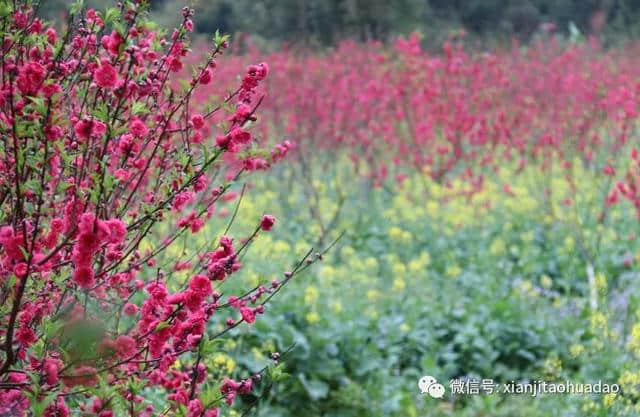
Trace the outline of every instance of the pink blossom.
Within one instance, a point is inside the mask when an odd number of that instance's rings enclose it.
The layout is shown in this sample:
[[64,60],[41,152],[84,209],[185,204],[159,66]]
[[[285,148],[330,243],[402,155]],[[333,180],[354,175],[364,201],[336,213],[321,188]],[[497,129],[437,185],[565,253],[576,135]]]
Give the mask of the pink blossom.
[[196,114],[191,117],[191,122],[192,122],[195,129],[201,129],[204,125],[204,117],[200,114]]
[[120,359],[126,359],[130,358],[135,355],[137,350],[136,343],[135,339],[127,335],[120,335],[115,341],[115,349],[117,354]]
[[41,86],[45,78],[45,68],[40,63],[32,61],[26,64],[21,68],[17,81],[18,89],[24,94],[34,94]]
[[76,267],[73,273],[73,280],[81,287],[87,289],[94,285],[95,282],[93,269],[89,266],[84,265]]
[[252,308],[245,307],[241,307],[240,310],[241,315],[244,321],[250,324],[255,322],[255,313]]
[[189,282],[189,288],[192,290],[205,297],[211,294],[212,291],[210,279],[205,275],[199,274],[193,276]]
[[212,78],[212,73],[211,69],[207,68],[202,72],[202,73],[199,80],[200,84],[205,85],[209,84],[211,82]]
[[129,126],[130,130],[133,135],[139,138],[145,137],[148,133],[149,130],[145,123],[140,119],[136,117],[131,120],[129,124]]
[[116,70],[107,60],[103,60],[98,68],[94,73],[94,80],[98,86],[107,89],[111,89],[115,87],[118,81],[118,75]]
[[261,229],[265,231],[270,231],[275,223],[276,220],[274,216],[270,215],[263,215],[263,216],[261,220]]

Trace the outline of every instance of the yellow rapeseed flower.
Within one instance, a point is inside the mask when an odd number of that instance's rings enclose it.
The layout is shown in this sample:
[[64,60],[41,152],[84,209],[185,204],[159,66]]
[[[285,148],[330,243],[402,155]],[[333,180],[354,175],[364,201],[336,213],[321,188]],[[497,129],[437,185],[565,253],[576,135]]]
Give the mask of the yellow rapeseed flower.
[[633,350],[636,354],[640,354],[640,323],[636,323],[632,328],[631,332],[631,336],[629,341],[628,344],[629,348]]
[[367,296],[368,300],[373,301],[374,301],[380,298],[381,293],[377,290],[375,289],[371,289],[367,291]]
[[395,261],[391,266],[392,274],[395,276],[400,275],[404,275],[407,273],[407,269],[405,265],[401,262],[399,261]]
[[618,380],[619,385],[620,385],[624,392],[627,392],[633,395],[638,395],[638,385],[640,385],[640,373],[635,372],[628,370],[624,370],[621,374]]
[[601,330],[606,328],[606,326],[607,320],[605,315],[601,312],[596,311],[591,314],[590,319],[590,323],[592,330]]
[[369,257],[365,259],[364,263],[365,267],[368,271],[372,272],[378,269],[379,265],[379,264],[376,258],[372,257]]
[[450,277],[455,277],[459,276],[462,272],[462,269],[456,264],[452,265],[449,265],[446,270],[446,275]]
[[617,399],[617,394],[615,393],[609,393],[605,395],[603,399],[603,405],[608,408],[610,408],[615,402],[616,397]]
[[393,289],[396,291],[400,292],[404,290],[406,286],[406,285],[405,281],[401,278],[395,278],[393,281]]
[[305,303],[309,305],[313,304],[317,301],[319,294],[317,287],[310,285],[305,288],[305,292],[304,299]]
[[606,278],[603,273],[599,273],[595,275],[595,284],[596,288],[599,293],[606,293],[607,289],[607,283]]
[[305,317],[306,321],[310,324],[314,324],[318,322],[320,319],[320,318],[317,312],[313,311],[310,311]]
[[574,358],[575,358],[581,355],[584,351],[584,346],[581,344],[572,344],[569,349],[570,355]]

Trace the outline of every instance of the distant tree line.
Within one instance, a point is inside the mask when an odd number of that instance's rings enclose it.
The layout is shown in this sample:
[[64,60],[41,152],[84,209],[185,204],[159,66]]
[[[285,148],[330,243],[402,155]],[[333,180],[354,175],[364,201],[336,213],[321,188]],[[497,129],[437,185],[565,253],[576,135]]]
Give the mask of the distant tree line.
[[[543,23],[555,23],[558,31],[568,31],[571,22],[582,33],[636,39],[640,34],[640,0],[190,0],[151,0],[156,19],[170,24],[166,17],[175,15],[175,9],[188,5],[196,8],[196,31],[209,34],[218,29],[227,33],[249,32],[267,40],[294,42],[300,41],[330,44],[344,38],[385,40],[392,36],[418,30],[436,42],[452,29],[464,29],[471,36],[482,38],[518,38],[526,41]],[[43,13],[54,17],[69,0],[48,0],[43,2]],[[85,0],[89,4],[101,4],[100,0]]]

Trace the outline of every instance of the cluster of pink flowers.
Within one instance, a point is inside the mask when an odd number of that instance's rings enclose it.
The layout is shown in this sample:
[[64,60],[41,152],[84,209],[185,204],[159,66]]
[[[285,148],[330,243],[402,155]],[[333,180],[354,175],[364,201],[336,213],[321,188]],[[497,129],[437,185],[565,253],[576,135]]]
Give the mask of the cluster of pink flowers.
[[227,378],[223,382],[220,388],[221,393],[225,395],[225,401],[229,404],[233,403],[234,398],[238,394],[246,394],[251,392],[253,381],[252,383],[252,379],[246,379],[239,382],[232,379]]
[[110,63],[106,58],[101,63],[99,67],[94,71],[94,76],[96,84],[100,87],[107,89],[113,89],[116,85],[118,81],[118,75],[116,70]]
[[241,266],[237,259],[237,255],[232,241],[228,236],[223,236],[220,240],[220,248],[213,252],[206,254],[208,259],[207,266],[207,270],[213,280],[224,280],[228,274],[237,271]]
[[606,197],[606,205],[612,205],[618,203],[620,199],[619,196],[623,197],[632,203],[639,219],[640,219],[640,152],[634,147],[631,151],[629,164],[623,179],[617,181]]
[[99,251],[103,245],[106,247],[105,257],[111,261],[119,259],[122,255],[122,245],[127,233],[126,226],[122,220],[116,218],[105,221],[97,219],[93,213],[88,212],[81,215],[78,224],[78,231],[72,253],[71,258],[74,264],[73,279],[81,288],[89,288],[94,284],[93,257]]

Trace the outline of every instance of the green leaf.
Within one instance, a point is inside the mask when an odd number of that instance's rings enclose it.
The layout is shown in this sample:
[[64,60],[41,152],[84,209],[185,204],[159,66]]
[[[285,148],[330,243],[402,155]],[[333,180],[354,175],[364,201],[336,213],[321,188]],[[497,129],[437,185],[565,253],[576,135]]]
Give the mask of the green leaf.
[[200,353],[204,356],[210,355],[220,349],[217,347],[221,345],[225,342],[223,339],[212,339],[214,340],[209,340],[203,341],[200,346]]
[[115,180],[113,176],[107,173],[104,178],[104,188],[106,193],[110,192],[112,190],[113,186]]
[[54,391],[49,393],[46,397],[44,397],[42,401],[37,401],[33,406],[33,417],[39,417],[43,415],[45,410],[58,395],[59,393],[56,391]]
[[157,325],[153,331],[153,332],[157,332],[164,329],[165,328],[169,327],[170,325],[168,322],[164,321],[162,321]]
[[230,35],[222,35],[219,31],[218,29],[214,34],[213,43],[216,48],[220,48],[225,41],[229,41]]
[[42,115],[46,114],[46,107],[44,102],[44,98],[40,97],[34,97],[28,96],[27,98],[33,102],[35,106],[36,111]]
[[108,122],[109,117],[109,113],[107,105],[104,103],[102,103],[98,105],[92,113],[93,116],[103,122]]
[[149,113],[149,109],[148,108],[144,103],[140,102],[134,102],[132,106],[131,112],[135,115],[143,114],[147,114]]
[[283,369],[284,369],[284,364],[280,364],[269,368],[268,373],[269,373],[269,377],[275,382],[280,381],[290,376],[288,375],[290,374],[285,373]]
[[70,13],[71,15],[75,15],[79,13],[84,7],[84,1],[82,0],[78,0],[72,4],[70,8]]
[[0,2],[0,17],[4,18],[5,17],[10,15],[12,11],[11,8],[9,4],[9,2]]
[[126,30],[124,26],[120,21],[117,21],[113,23],[114,30],[124,37],[126,34]]
[[104,20],[105,24],[109,24],[112,22],[117,20],[120,16],[120,10],[117,8],[114,7],[107,9]]

